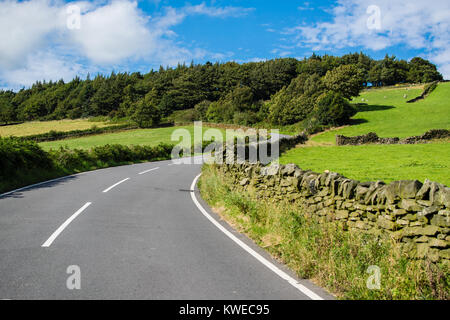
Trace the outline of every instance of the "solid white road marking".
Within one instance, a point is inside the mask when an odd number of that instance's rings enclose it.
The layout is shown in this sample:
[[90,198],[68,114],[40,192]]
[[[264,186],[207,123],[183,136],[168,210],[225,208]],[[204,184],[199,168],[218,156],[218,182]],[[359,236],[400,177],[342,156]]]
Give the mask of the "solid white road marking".
[[103,191],[103,193],[106,193],[117,186],[126,181],[130,179],[131,178],[127,178],[125,179],[124,179],[115,184],[108,188]]
[[160,169],[161,168],[158,167],[148,170],[145,171],[138,174],[141,175],[146,174],[146,173]]
[[301,284],[296,280],[280,269],[272,263],[259,254],[234,235],[213,218],[201,205],[197,199],[195,195],[195,187],[197,182],[201,175],[200,173],[194,180],[191,186],[191,197],[194,203],[205,217],[211,222],[221,231],[242,248],[280,277],[285,280],[294,287],[313,300],[324,300],[324,299],[306,287]]
[[64,222],[42,245],[42,247],[49,247],[62,231],[79,215],[87,208],[93,203],[89,202],[88,202],[81,208]]

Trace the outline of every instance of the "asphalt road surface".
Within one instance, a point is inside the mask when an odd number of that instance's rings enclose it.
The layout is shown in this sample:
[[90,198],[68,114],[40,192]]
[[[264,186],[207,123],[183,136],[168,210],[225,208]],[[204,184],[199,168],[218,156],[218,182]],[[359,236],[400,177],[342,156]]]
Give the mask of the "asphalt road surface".
[[64,178],[0,196],[0,299],[141,299],[260,300],[331,299],[330,295],[306,280],[299,280],[290,271],[272,259],[261,249],[218,218],[201,199],[197,190],[191,191],[195,179],[201,171],[201,165],[174,165],[171,160],[104,169]]

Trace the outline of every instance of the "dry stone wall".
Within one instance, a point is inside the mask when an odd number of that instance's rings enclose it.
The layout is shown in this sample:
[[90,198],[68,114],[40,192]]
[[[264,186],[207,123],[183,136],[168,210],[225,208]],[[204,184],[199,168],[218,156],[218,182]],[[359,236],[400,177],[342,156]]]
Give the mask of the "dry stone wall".
[[422,135],[410,137],[402,139],[397,137],[391,138],[380,138],[377,134],[372,132],[365,135],[350,137],[345,136],[341,135],[336,135],[336,146],[351,145],[380,144],[411,144],[426,143],[434,139],[441,139],[450,137],[450,130],[442,129],[434,129],[436,130],[431,130]]
[[250,192],[257,197],[276,201],[285,200],[300,206],[308,217],[317,219],[321,223],[336,221],[346,230],[371,233],[392,238],[398,241],[403,251],[413,258],[427,258],[434,262],[443,260],[450,263],[450,189],[444,185],[426,180],[424,184],[418,181],[396,181],[386,185],[383,181],[369,182],[361,182],[349,179],[337,173],[330,172],[318,173],[302,169],[292,164],[264,166],[246,162],[239,164],[228,164],[218,165],[220,169],[236,190]]

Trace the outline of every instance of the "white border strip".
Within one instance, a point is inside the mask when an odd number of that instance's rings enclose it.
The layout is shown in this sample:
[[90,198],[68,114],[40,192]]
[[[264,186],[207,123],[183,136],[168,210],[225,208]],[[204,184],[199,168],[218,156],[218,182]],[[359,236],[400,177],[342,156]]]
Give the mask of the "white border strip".
[[139,175],[142,175],[150,172],[153,171],[160,169],[160,167],[157,167],[149,170],[147,170],[143,172],[139,173]]
[[103,193],[107,193],[108,192],[117,186],[126,181],[130,179],[131,178],[128,178],[124,179],[115,184],[108,188],[103,191]]
[[201,174],[199,174],[194,180],[191,186],[191,197],[194,203],[205,217],[212,223],[221,231],[242,248],[264,265],[283,279],[287,281],[291,285],[313,300],[324,300],[324,299],[306,287],[301,284],[296,280],[280,269],[272,263],[259,254],[235,236],[212,217],[201,205],[197,199],[195,193],[195,187],[199,178],[200,178]]
[[79,215],[93,203],[89,202],[88,202],[81,208],[64,222],[42,245],[42,247],[49,247],[53,242],[66,227]]

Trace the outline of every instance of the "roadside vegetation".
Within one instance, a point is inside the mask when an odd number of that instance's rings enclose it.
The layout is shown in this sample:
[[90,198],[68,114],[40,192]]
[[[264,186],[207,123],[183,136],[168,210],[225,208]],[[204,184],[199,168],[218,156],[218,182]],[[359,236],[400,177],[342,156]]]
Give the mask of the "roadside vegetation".
[[35,183],[71,174],[103,168],[141,162],[167,160],[171,159],[171,153],[174,146],[167,144],[160,144],[156,146],[137,146],[107,145],[95,147],[88,150],[62,148],[46,152],[34,142],[8,138],[0,138],[0,193]]
[[[379,239],[372,235],[350,232],[343,232],[336,224],[319,224],[311,219],[304,218],[301,208],[283,201],[276,202],[255,200],[251,194],[233,191],[233,184],[225,178],[215,166],[204,166],[199,186],[202,196],[219,215],[234,227],[247,235],[271,254],[295,271],[299,277],[310,279],[342,299],[450,299],[450,282],[448,265],[435,265],[427,261],[411,260],[402,255],[394,242]],[[369,276],[367,270],[370,265],[377,265],[381,270],[381,290],[371,290],[367,288],[366,283]]]

